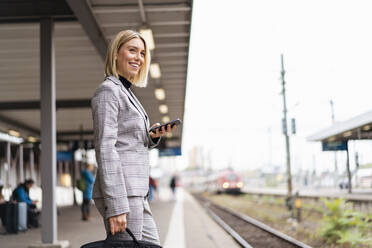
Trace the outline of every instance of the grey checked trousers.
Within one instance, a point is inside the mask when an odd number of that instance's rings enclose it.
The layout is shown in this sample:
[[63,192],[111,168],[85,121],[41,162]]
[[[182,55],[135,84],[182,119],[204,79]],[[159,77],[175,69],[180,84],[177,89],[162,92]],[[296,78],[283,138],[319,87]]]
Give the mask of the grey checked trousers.
[[[160,242],[157,228],[151,212],[149,204],[147,198],[141,197],[128,197],[130,211],[127,215],[127,226],[138,240],[148,241],[158,245],[160,245]],[[107,239],[118,240],[116,239],[125,240],[132,240],[132,238],[125,232],[121,233],[116,233],[114,236],[110,235]],[[107,235],[110,231],[108,219],[104,220]]]

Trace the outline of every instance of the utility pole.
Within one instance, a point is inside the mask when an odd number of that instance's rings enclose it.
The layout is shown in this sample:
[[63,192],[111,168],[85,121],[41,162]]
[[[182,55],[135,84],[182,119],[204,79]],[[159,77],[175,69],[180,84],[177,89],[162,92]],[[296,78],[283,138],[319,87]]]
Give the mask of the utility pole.
[[281,63],[282,69],[281,74],[282,86],[283,106],[283,133],[285,137],[286,149],[286,158],[287,172],[287,176],[288,198],[291,198],[292,194],[292,180],[291,171],[290,150],[290,144],[287,126],[287,113],[285,84],[285,78],[284,80],[285,74],[283,58],[283,53],[281,56]]
[[334,108],[334,104],[332,99],[331,101],[330,99],[331,111],[332,125],[335,121]]

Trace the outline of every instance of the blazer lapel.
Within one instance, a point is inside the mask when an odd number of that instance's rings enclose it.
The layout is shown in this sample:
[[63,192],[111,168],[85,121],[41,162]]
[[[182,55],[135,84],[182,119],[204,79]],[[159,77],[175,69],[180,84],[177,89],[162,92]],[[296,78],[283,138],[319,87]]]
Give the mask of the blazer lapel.
[[130,93],[123,85],[120,81],[120,80],[113,76],[109,76],[108,79],[118,85],[121,89],[128,97],[130,101],[134,106],[140,114],[144,120],[147,128],[149,127],[149,122],[148,117],[145,111],[142,106],[138,100],[135,96],[135,95]]
[[145,117],[146,123],[147,121],[149,125],[149,119],[147,114],[145,110],[142,105],[134,94],[132,94],[133,98],[136,102],[142,111],[142,112]]

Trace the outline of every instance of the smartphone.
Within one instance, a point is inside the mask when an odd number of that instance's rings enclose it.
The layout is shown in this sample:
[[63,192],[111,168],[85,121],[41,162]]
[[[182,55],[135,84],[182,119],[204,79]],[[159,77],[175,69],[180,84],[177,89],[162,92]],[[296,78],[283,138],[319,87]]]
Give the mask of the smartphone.
[[167,126],[170,125],[171,125],[172,128],[175,124],[177,126],[181,124],[183,122],[178,118],[174,120],[169,122],[162,125],[156,126],[150,129],[149,132],[157,133],[155,132],[157,131],[155,130],[160,129],[159,131],[161,130],[164,125],[165,129],[166,130],[167,130]]

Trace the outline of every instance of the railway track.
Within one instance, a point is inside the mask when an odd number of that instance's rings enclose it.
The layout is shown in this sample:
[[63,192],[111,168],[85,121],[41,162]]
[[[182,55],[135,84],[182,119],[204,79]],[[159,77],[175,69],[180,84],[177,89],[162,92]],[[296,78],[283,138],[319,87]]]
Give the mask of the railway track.
[[260,222],[252,218],[229,209],[215,204],[199,195],[194,195],[199,202],[205,207],[210,216],[230,234],[242,247],[247,248],[310,248],[312,247],[303,243]]

